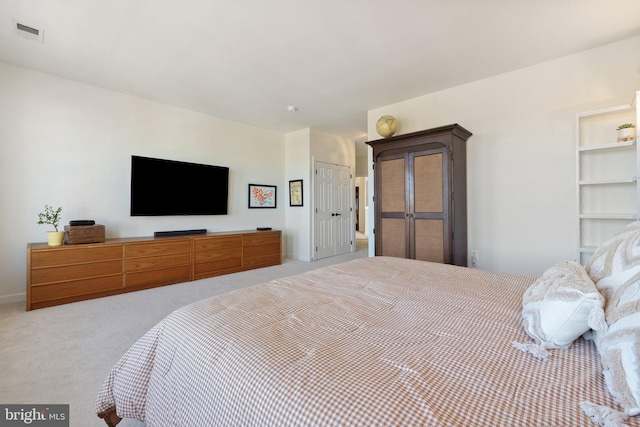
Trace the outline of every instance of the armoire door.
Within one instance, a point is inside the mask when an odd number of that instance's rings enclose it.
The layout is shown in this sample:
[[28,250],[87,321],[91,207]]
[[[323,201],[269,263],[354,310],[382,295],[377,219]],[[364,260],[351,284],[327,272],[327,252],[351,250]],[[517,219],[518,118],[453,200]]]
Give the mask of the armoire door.
[[408,242],[410,238],[409,232],[408,211],[409,210],[407,192],[409,187],[406,154],[391,156],[386,156],[378,162],[377,169],[378,178],[375,184],[379,186],[377,202],[380,210],[378,223],[376,227],[376,239],[377,245],[376,255],[409,258]]
[[447,219],[445,212],[447,181],[444,177],[448,174],[445,150],[429,150],[386,156],[378,161],[379,185],[380,220],[377,232],[379,241],[379,255],[399,257],[438,262],[450,262],[448,255],[449,247],[446,237]]
[[431,150],[429,151],[410,153],[409,158],[411,169],[410,179],[412,186],[410,190],[410,206],[409,215],[411,244],[410,251],[410,258],[420,260],[444,263],[451,263],[448,233],[448,219],[445,207],[448,203],[448,166],[446,150]]

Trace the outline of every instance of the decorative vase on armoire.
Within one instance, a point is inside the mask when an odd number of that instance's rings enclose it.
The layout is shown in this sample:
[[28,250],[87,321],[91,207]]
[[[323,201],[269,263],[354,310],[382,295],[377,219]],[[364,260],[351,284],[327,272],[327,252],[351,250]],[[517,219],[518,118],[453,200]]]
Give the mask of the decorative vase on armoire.
[[366,142],[372,147],[374,164],[375,252],[376,256],[391,256],[467,266],[467,206],[466,183],[466,141],[473,134],[457,124]]

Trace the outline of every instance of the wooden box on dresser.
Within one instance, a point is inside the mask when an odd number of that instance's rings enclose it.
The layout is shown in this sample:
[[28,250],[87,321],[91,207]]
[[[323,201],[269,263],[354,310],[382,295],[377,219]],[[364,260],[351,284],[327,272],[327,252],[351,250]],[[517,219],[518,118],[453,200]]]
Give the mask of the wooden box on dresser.
[[245,231],[221,232],[190,236],[168,237],[149,237],[108,239],[103,243],[51,247],[44,243],[31,243],[27,245],[27,310],[35,309],[194,280],[278,264],[282,264],[281,230],[263,231]]

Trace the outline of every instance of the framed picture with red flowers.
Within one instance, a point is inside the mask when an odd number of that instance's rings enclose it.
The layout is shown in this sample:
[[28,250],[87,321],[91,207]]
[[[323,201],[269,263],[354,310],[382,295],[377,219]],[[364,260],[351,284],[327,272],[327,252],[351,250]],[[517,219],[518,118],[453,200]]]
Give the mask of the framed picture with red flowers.
[[249,184],[248,205],[249,208],[276,208],[276,195],[277,187],[269,185]]

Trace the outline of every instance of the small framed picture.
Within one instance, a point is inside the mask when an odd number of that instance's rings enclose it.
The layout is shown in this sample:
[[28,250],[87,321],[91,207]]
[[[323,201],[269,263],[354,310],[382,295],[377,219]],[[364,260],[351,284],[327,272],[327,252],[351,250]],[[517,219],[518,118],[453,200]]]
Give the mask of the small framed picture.
[[289,186],[290,206],[303,206],[303,182],[300,178],[299,180],[293,180],[289,181]]
[[248,195],[248,208],[276,208],[276,186],[267,185],[249,184]]

